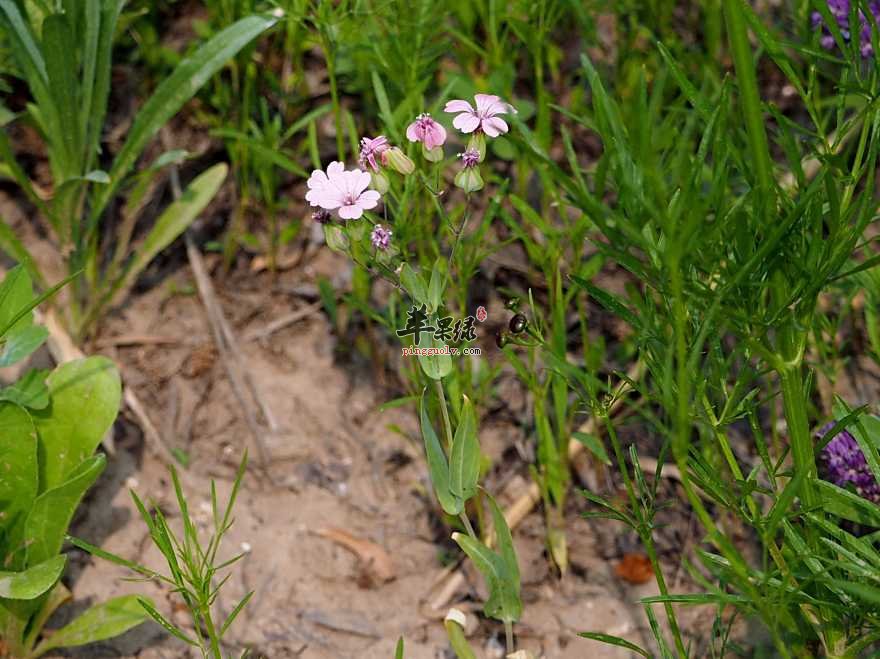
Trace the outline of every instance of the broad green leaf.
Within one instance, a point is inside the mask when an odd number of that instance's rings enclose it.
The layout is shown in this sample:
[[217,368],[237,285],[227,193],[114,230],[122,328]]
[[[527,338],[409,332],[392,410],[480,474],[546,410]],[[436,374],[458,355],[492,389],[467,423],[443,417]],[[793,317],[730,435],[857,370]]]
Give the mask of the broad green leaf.
[[[36,430],[27,411],[15,404],[0,401],[0,484],[0,508],[3,512],[3,522],[2,527],[9,547],[20,546],[20,539],[25,517],[32,506],[38,492],[38,447]],[[0,543],[0,566],[7,566],[11,564],[3,553],[3,545]]]
[[56,583],[63,573],[66,563],[66,556],[59,554],[26,570],[19,572],[8,572],[0,571],[0,598],[20,600],[32,600],[44,594]]
[[453,533],[453,539],[474,563],[477,568],[484,576],[490,595],[484,606],[484,612],[488,616],[504,622],[515,622],[521,617],[522,607],[518,592],[520,583],[511,581],[512,575],[507,573],[507,566],[501,556],[491,550],[478,540],[460,533]]
[[[449,348],[436,339],[432,331],[421,333],[418,346],[421,350],[431,350],[435,354],[423,354],[418,356],[419,363],[424,373],[430,378],[434,380],[440,380],[451,372],[453,367],[451,355],[446,352]],[[428,324],[436,327],[436,316],[430,316]]]
[[225,163],[219,163],[201,174],[189,184],[181,196],[164,210],[157,220],[120,281],[114,285],[114,290],[124,290],[130,287],[138,276],[152,261],[157,255],[183,233],[211,201],[226,178],[228,168]]
[[216,34],[190,56],[181,61],[173,73],[162,82],[136,116],[125,143],[116,158],[110,172],[111,184],[98,190],[93,212],[93,216],[99,215],[132,167],[148,142],[199,90],[206,82],[243,48],[260,34],[274,25],[278,19],[272,16],[251,15],[240,20]]
[[[519,600],[520,589],[520,573],[516,554],[511,532],[504,515],[494,498],[488,495],[487,496],[491,508],[498,552],[505,565],[506,572],[511,583],[511,588]],[[512,608],[521,607],[521,602],[510,603]]]
[[446,282],[446,261],[442,258],[438,258],[432,270],[427,292],[428,304],[428,308],[430,312],[438,312],[442,306],[443,300],[444,287]]
[[13,329],[5,335],[0,352],[0,368],[11,366],[29,356],[42,345],[48,336],[48,332],[45,327],[31,324],[27,326]]
[[149,617],[138,596],[129,595],[115,598],[92,607],[63,628],[53,631],[36,649],[34,656],[37,657],[53,649],[79,646],[115,637],[145,622]]
[[428,415],[425,398],[425,393],[423,393],[420,404],[420,412],[421,430],[424,441],[429,472],[434,489],[441,506],[446,513],[452,515],[459,515],[463,509],[463,501],[451,493],[449,485],[449,470],[447,459]]
[[480,463],[480,447],[477,435],[477,426],[473,405],[468,397],[464,395],[460,421],[455,432],[450,461],[450,492],[466,501],[476,494]]
[[400,280],[401,284],[410,296],[414,303],[419,306],[424,305],[430,308],[430,301],[426,285],[423,277],[412,268],[408,263],[404,263],[401,267],[400,272]]
[[103,454],[98,454],[84,461],[70,476],[69,480],[40,494],[36,500],[26,519],[24,537],[27,548],[27,565],[44,561],[60,552],[68,527],[78,506],[86,492],[92,485],[105,467],[106,459]]
[[40,473],[41,492],[56,487],[67,480],[75,469],[91,456],[115,420],[118,413],[121,396],[121,386],[119,374],[114,364],[104,357],[91,357],[66,363],[56,368],[47,379],[51,403],[48,408],[34,412],[33,416],[40,440]]
[[30,319],[18,317],[19,311],[27,306],[33,296],[33,292],[30,279],[26,270],[20,265],[10,269],[0,285],[0,338],[15,327],[23,327],[30,324]]
[[[49,403],[49,395],[48,388],[45,382],[50,371],[46,369],[32,369],[12,384],[0,390],[0,401],[8,401],[29,409],[37,410],[46,408]],[[34,447],[36,451],[36,440]]]

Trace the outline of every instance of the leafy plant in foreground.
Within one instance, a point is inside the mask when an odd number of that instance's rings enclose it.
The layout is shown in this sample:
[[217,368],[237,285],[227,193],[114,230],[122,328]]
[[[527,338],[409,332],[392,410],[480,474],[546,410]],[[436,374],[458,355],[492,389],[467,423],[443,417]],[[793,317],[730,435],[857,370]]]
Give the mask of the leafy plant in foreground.
[[[94,357],[64,364],[51,371],[29,371],[15,384],[0,390],[0,580],[0,656],[31,659],[61,647],[81,645],[115,636],[143,622],[147,615],[135,597],[123,596],[91,607],[66,626],[45,635],[45,625],[54,612],[72,596],[60,581],[68,559],[61,551],[67,529],[82,498],[106,466],[106,459],[94,451],[116,418],[121,397],[120,377],[114,365],[103,357]],[[10,271],[0,286],[0,364],[7,366],[24,359],[46,339],[46,330],[34,324],[32,309],[47,296],[35,297],[27,271],[21,265]]]
[[[186,155],[180,152],[167,153],[132,179],[128,177],[148,142],[225,62],[277,21],[275,16],[248,16],[223,30],[185,59],[158,87],[136,115],[124,143],[112,163],[101,162],[101,143],[109,100],[113,45],[123,0],[85,0],[49,10],[45,4],[0,0],[0,28],[10,43],[19,76],[26,82],[33,99],[20,116],[31,123],[45,140],[52,181],[50,191],[39,190],[16,159],[5,131],[0,132],[0,155],[6,172],[19,186],[50,226],[68,272],[84,271],[84,276],[75,282],[66,307],[68,324],[77,336],[85,334],[116,296],[130,287],[138,275],[158,253],[179,236],[212,199],[226,176],[226,164],[215,165],[193,180],[180,199],[168,206],[154,222],[152,228],[134,255],[130,249],[134,230],[152,180],[163,166]],[[5,223],[0,223],[0,248],[27,266],[37,283],[43,284],[43,275],[23,244]],[[106,215],[116,209],[111,203],[127,183],[131,187],[116,230],[110,233]],[[17,116],[7,110],[1,114],[5,125]]]
[[168,574],[163,574],[110,553],[79,539],[69,538],[73,544],[95,555],[132,570],[144,578],[166,584],[181,598],[192,622],[192,634],[176,625],[163,616],[148,599],[141,597],[137,600],[149,616],[172,636],[198,649],[205,658],[222,659],[223,639],[231,626],[253,596],[253,591],[246,594],[223,620],[218,620],[214,609],[217,597],[230,575],[220,576],[221,571],[231,567],[246,554],[242,553],[226,560],[220,560],[218,556],[222,540],[233,524],[232,513],[247,466],[247,452],[240,463],[225,506],[220,509],[215,483],[211,482],[212,533],[206,544],[200,539],[198,525],[191,515],[187,498],[183,491],[177,471],[171,466],[170,471],[182,527],[180,534],[174,531],[164,513],[155,505],[152,513],[134,491],[130,493],[149,531],[151,540],[167,562]]

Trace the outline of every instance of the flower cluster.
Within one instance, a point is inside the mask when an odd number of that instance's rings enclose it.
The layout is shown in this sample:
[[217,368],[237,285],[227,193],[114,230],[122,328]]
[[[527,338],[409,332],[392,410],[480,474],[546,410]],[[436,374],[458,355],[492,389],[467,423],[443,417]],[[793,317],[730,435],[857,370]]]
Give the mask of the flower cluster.
[[[849,431],[843,430],[836,435],[822,450],[819,457],[823,470],[823,476],[829,481],[843,488],[851,487],[857,493],[864,498],[876,503],[880,503],[880,488],[869,467],[863,453],[856,440]],[[834,423],[829,423],[819,431],[819,436],[824,435],[833,427]]]
[[[375,208],[390,184],[385,171],[392,170],[403,175],[410,175],[416,166],[397,146],[392,145],[383,134],[373,138],[366,137],[361,140],[357,169],[347,170],[342,162],[333,161],[325,171],[314,170],[307,182],[306,200],[317,209],[312,215],[313,221],[325,225],[331,220],[330,211],[335,211],[341,220],[354,220],[363,216],[364,212]],[[473,104],[461,99],[449,101],[444,108],[445,112],[455,114],[453,126],[470,137],[465,151],[458,154],[462,165],[454,180],[455,184],[468,193],[481,189],[484,184],[479,172],[479,165],[485,157],[487,137],[493,138],[509,132],[508,124],[500,115],[517,112],[512,106],[493,95],[477,94]],[[407,127],[406,136],[410,142],[421,144],[424,157],[429,161],[438,162],[444,159],[443,147],[447,139],[447,130],[428,114],[423,112]],[[390,249],[392,230],[376,223],[370,235],[370,242],[377,251],[386,252]]]
[[[872,0],[867,4],[871,15],[871,22],[862,11],[858,10],[859,27],[858,32],[861,56],[865,58],[873,56],[873,49],[871,41],[872,25],[876,26],[880,20],[880,1]],[[850,25],[850,17],[852,6],[851,0],[828,0],[828,7],[838,26],[844,39],[849,42],[854,31]],[[820,42],[823,47],[830,50],[835,46],[835,39],[820,13],[816,10],[811,17],[813,28],[821,28],[822,34]]]

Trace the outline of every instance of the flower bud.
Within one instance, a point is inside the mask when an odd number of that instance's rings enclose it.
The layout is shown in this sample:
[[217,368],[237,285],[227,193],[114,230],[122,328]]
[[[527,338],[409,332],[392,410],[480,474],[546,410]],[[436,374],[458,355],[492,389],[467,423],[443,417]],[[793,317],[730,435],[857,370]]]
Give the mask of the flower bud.
[[389,187],[389,181],[383,172],[379,171],[370,171],[371,181],[371,185],[372,189],[381,194],[385,194]]
[[472,133],[467,145],[467,150],[476,150],[479,154],[479,162],[481,162],[485,159],[486,153],[486,142],[485,135],[481,132]]
[[443,160],[444,156],[443,149],[441,146],[437,146],[429,150],[423,142],[422,147],[422,151],[423,157],[427,160],[431,162],[439,162]]
[[405,175],[411,174],[415,168],[413,161],[406,156],[398,147],[391,147],[382,154],[382,160],[385,165],[390,167],[399,173]]
[[457,173],[454,180],[455,185],[468,193],[474,192],[482,189],[484,184],[478,168],[474,168],[466,167]]

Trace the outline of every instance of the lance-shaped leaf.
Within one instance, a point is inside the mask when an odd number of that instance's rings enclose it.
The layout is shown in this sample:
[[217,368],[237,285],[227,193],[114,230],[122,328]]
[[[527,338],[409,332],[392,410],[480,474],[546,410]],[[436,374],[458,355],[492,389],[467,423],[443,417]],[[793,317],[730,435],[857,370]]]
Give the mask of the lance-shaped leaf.
[[[30,417],[24,409],[14,404],[0,402],[0,509],[3,513],[3,528],[6,546],[10,548],[20,546],[21,534],[25,517],[32,506],[38,490],[37,434]],[[2,553],[3,545],[0,545],[0,565],[7,567],[14,564]]]
[[516,622],[522,615],[522,604],[520,596],[520,574],[510,531],[502,513],[492,497],[487,497],[491,504],[498,546],[498,552],[493,551],[477,539],[458,533],[453,534],[453,539],[470,558],[484,577],[490,594],[484,606],[484,611],[488,616],[504,622]]
[[37,658],[52,649],[79,646],[115,637],[146,621],[149,617],[138,596],[122,596],[94,606],[63,628],[55,631],[38,646],[32,656]]
[[450,462],[450,492],[466,501],[476,494],[477,484],[479,478],[480,458],[480,448],[477,436],[477,428],[475,414],[471,401],[464,395],[460,421],[455,433]]
[[66,555],[57,555],[39,564],[33,566],[26,570],[19,572],[8,572],[0,571],[0,598],[22,600],[32,600],[42,595],[52,588],[62,574],[66,563]]
[[425,446],[427,462],[432,483],[439,502],[446,513],[452,515],[457,515],[463,511],[463,500],[451,493],[449,485],[449,470],[447,459],[428,415],[425,402],[425,393],[423,392],[420,404],[421,430]]
[[[444,351],[447,347],[434,337],[433,331],[423,331],[420,336],[418,346],[421,350],[432,349],[436,354],[420,354],[418,357],[419,363],[424,373],[433,380],[440,380],[452,371],[452,360],[450,355]],[[429,321],[430,325],[436,327],[436,316],[432,315]]]
[[33,416],[40,440],[40,463],[41,489],[44,491],[58,486],[69,478],[72,471],[93,455],[96,448],[114,421],[118,413],[121,395],[120,377],[114,364],[104,357],[91,357],[66,363],[56,368],[47,380],[51,403],[48,408],[34,412]]
[[25,522],[25,542],[27,546],[27,565],[41,562],[59,553],[67,530],[74,513],[86,491],[90,488],[105,467],[106,459],[101,453],[84,461],[70,476],[69,480],[45,492],[38,496]]

